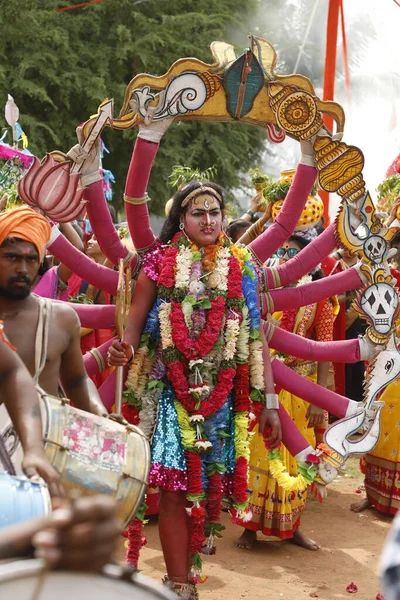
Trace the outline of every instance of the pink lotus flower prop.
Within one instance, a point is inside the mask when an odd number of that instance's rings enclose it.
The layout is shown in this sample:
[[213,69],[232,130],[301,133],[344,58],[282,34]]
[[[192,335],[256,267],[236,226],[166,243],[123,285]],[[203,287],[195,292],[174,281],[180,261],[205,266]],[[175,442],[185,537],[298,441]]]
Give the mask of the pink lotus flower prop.
[[79,188],[79,174],[71,174],[71,165],[70,161],[56,162],[51,155],[47,154],[41,162],[35,157],[33,164],[18,184],[18,195],[31,207],[53,221],[62,223],[69,222],[77,218],[83,210],[86,201],[81,200],[85,189]]

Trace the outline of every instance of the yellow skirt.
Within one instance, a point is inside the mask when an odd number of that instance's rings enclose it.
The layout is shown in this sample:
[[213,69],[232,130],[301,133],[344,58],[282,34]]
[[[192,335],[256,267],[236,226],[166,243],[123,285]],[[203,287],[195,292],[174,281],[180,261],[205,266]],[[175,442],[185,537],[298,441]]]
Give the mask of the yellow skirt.
[[388,386],[380,399],[385,402],[381,415],[381,423],[380,436],[377,445],[373,451],[365,456],[361,461],[362,469],[365,474],[365,483],[367,496],[370,501],[379,511],[389,514],[396,514],[400,507],[400,379]]
[[[252,513],[252,520],[246,523],[245,527],[254,531],[261,531],[264,535],[277,537],[281,539],[290,539],[300,523],[300,516],[305,507],[306,496],[307,492],[287,492],[277,485],[276,480],[269,474],[269,461],[263,439],[259,434],[257,426],[250,442],[249,496],[249,508]],[[308,429],[306,415],[309,403],[282,389],[278,398],[300,431],[312,446],[315,447],[316,437],[313,427]],[[281,451],[282,460],[289,474],[294,476],[298,474],[296,461],[289,453],[286,448],[282,446]],[[313,375],[307,378],[315,382],[317,376]]]

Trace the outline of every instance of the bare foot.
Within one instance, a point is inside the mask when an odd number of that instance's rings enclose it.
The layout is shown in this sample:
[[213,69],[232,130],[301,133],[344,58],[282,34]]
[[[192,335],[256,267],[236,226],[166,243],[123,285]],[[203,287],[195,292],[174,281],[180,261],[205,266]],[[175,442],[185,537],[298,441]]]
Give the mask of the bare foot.
[[300,546],[306,549],[314,551],[318,550],[321,548],[320,544],[309,538],[299,530],[301,528],[297,528],[294,533],[293,537],[290,541],[295,544]]
[[256,541],[257,536],[256,532],[248,529],[244,529],[244,531],[242,535],[234,542],[235,546],[242,549],[251,550],[255,541]]
[[363,499],[351,504],[350,509],[352,511],[356,513],[362,512],[363,511],[372,506],[372,505],[368,498],[366,497],[367,498],[363,498]]

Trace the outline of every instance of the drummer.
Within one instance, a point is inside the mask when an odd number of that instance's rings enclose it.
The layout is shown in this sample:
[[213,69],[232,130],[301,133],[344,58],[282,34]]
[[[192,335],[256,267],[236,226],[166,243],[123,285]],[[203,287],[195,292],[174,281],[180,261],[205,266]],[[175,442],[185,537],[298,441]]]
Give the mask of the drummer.
[[[32,379],[25,366],[16,353],[14,348],[7,339],[3,331],[3,324],[0,320],[0,403],[4,402],[21,442],[24,452],[22,467],[28,477],[39,475],[46,481],[53,496],[59,496],[61,491],[59,484],[59,476],[47,460],[43,447],[41,422],[38,407],[37,393]],[[8,470],[7,465],[3,466]]]
[[27,207],[21,206],[0,214],[0,318],[4,320],[5,332],[36,382],[39,390],[54,396],[59,396],[59,381],[62,386],[63,392],[73,403],[76,407],[100,416],[107,416],[107,411],[103,405],[94,385],[86,373],[80,349],[80,322],[73,309],[65,303],[54,303],[31,294],[31,289],[45,254],[45,247],[50,237],[50,226],[45,218]]

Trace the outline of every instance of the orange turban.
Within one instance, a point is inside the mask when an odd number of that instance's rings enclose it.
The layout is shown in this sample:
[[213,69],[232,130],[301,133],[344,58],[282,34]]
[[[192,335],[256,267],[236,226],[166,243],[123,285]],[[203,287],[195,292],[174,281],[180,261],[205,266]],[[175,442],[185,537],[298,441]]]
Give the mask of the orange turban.
[[51,232],[51,228],[48,222],[43,216],[26,206],[20,206],[0,214],[0,247],[7,238],[12,237],[23,239],[34,244],[38,251],[40,259],[44,257],[45,247],[50,238]]

